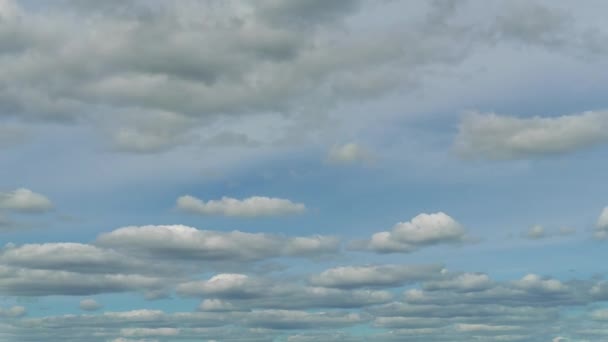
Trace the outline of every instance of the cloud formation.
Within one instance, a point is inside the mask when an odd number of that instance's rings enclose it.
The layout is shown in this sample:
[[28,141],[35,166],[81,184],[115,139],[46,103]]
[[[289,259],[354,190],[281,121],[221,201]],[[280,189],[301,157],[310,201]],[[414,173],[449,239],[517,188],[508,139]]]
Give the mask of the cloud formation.
[[45,196],[25,188],[20,188],[13,191],[0,193],[0,209],[11,210],[11,211],[29,213],[36,213],[48,211],[53,208],[52,202]]
[[260,196],[255,196],[247,198],[241,200],[228,197],[223,197],[219,200],[211,200],[206,202],[189,195],[185,195],[177,198],[177,208],[185,212],[203,215],[218,215],[240,217],[281,216],[279,215],[300,214],[306,211],[306,206],[301,203],[295,203],[287,199],[275,198]]
[[333,237],[325,236],[297,237],[289,237],[260,233],[249,233],[237,231],[227,232],[200,230],[191,227],[180,225],[168,226],[131,226],[120,228],[108,233],[101,234],[96,241],[98,245],[132,253],[157,256],[173,259],[181,259],[213,261],[239,261],[258,260],[282,256],[287,257],[298,257],[313,258],[320,255],[337,253],[339,246],[339,240]]
[[466,238],[466,231],[463,226],[448,215],[442,212],[430,214],[423,213],[418,215],[408,222],[400,222],[393,226],[392,230],[376,233],[372,236],[370,240],[353,242],[352,247],[356,249],[365,249],[380,253],[409,253],[423,247],[441,244],[456,244],[464,242]]
[[586,112],[554,117],[520,117],[500,115],[493,113],[470,113],[463,116],[454,145],[459,154],[466,158],[475,158],[495,160],[529,158],[545,156],[569,152],[604,143],[608,143],[608,111],[588,111]]
[[594,233],[594,237],[602,240],[608,238],[608,207],[605,207],[602,211],[598,219],[596,224],[596,228]]

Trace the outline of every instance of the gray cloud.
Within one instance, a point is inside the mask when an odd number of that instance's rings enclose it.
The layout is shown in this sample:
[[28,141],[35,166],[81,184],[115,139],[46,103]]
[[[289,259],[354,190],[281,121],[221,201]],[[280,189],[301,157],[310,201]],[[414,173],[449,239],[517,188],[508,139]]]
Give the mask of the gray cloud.
[[324,236],[300,237],[289,237],[260,233],[247,233],[238,231],[226,232],[199,230],[191,227],[179,225],[171,226],[133,226],[121,228],[108,233],[101,234],[96,241],[98,245],[120,250],[166,258],[215,261],[235,261],[258,260],[282,256],[287,257],[298,257],[313,258],[321,255],[337,253],[340,244],[336,238]]
[[287,199],[265,197],[263,196],[255,196],[247,198],[241,200],[228,197],[223,197],[219,200],[211,200],[206,202],[190,195],[187,195],[177,198],[177,208],[183,211],[203,215],[218,215],[242,217],[276,216],[302,213],[306,210],[306,206],[301,203],[295,203]]
[[420,266],[412,265],[378,265],[376,266],[346,266],[329,269],[311,277],[310,281],[311,285],[338,288],[378,287],[394,287],[429,279],[439,276],[443,268],[439,265],[424,265]]
[[514,159],[536,157],[569,152],[599,144],[608,142],[608,112],[602,111],[591,111],[587,112],[555,117],[543,117],[521,118],[510,116],[504,116],[491,113],[487,114],[471,113],[464,116],[460,125],[459,132],[454,143],[455,148],[463,157],[470,158],[497,159]]
[[96,300],[89,298],[80,301],[79,306],[80,310],[90,311],[94,311],[98,310],[102,307]]
[[603,240],[604,239],[608,238],[608,207],[605,207],[598,218],[594,235],[595,238]]
[[53,208],[52,202],[45,196],[25,188],[20,188],[13,191],[7,192],[0,192],[0,208],[17,212],[34,213],[47,211]]
[[177,293],[186,296],[198,296],[210,299],[219,299],[219,302],[203,302],[201,307],[207,307],[215,311],[222,311],[228,307],[245,309],[254,308],[279,309],[330,308],[355,308],[385,303],[391,300],[392,296],[389,292],[383,291],[357,290],[345,290],[314,286],[307,286],[291,282],[283,282],[275,280],[253,277],[242,274],[218,274],[205,281],[194,281],[181,284],[177,287]]
[[328,153],[327,158],[327,162],[334,164],[349,164],[365,162],[369,162],[373,159],[372,155],[369,151],[358,144],[354,143],[349,143],[342,145],[334,145]]
[[[603,53],[605,36],[601,31],[572,25],[573,19],[567,13],[536,3],[504,4],[479,8],[476,3],[434,2],[424,6],[414,3],[403,4],[402,11],[416,14],[417,20],[386,21],[377,25],[362,25],[360,14],[381,9],[385,2],[341,1],[335,4],[322,1],[269,1],[250,3],[239,1],[209,2],[203,1],[153,2],[132,1],[110,5],[95,5],[69,1],[40,5],[44,10],[37,11],[26,3],[7,1],[0,33],[0,44],[5,52],[0,67],[5,71],[0,78],[0,112],[3,117],[29,122],[75,122],[102,128],[111,146],[118,150],[139,153],[156,153],[189,143],[201,142],[194,131],[208,129],[214,122],[230,126],[230,121],[240,117],[276,114],[275,122],[284,119],[300,126],[275,133],[280,136],[296,131],[320,129],[331,107],[347,101],[377,98],[408,85],[421,83],[430,70],[460,63],[480,49],[502,44],[519,44],[563,51],[584,56]],[[479,23],[479,16],[466,16],[481,10],[493,21]],[[299,125],[306,120],[318,122],[311,125]]]

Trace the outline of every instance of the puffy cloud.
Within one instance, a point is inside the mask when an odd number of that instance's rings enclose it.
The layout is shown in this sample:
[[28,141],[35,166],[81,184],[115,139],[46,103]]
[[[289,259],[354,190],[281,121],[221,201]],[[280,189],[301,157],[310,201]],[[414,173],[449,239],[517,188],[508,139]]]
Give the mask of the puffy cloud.
[[313,313],[301,311],[281,310],[263,310],[259,311],[254,311],[245,322],[248,325],[272,329],[317,329],[331,327],[347,327],[365,322],[367,319],[364,315],[357,313],[323,312]]
[[446,214],[442,212],[430,214],[423,213],[418,215],[408,222],[399,222],[389,231],[380,232],[373,235],[370,240],[354,242],[351,246],[356,249],[366,249],[381,253],[407,253],[412,252],[422,247],[441,244],[453,244],[462,243],[466,238],[466,231],[462,225]]
[[258,260],[282,256],[297,257],[316,257],[320,255],[336,253],[340,244],[336,238],[324,236],[300,237],[286,237],[275,235],[259,233],[247,233],[238,231],[226,232],[199,230],[191,227],[180,225],[172,225],[170,226],[132,226],[120,228],[111,232],[102,234],[98,238],[96,243],[106,247],[141,254],[153,255],[164,258],[215,261],[231,261]]
[[327,162],[334,164],[351,164],[361,162],[367,162],[371,161],[372,157],[370,152],[358,144],[354,143],[349,143],[342,145],[334,145],[328,153],[327,158]]
[[29,269],[9,267],[0,265],[0,292],[12,296],[36,296],[59,295],[91,295],[105,293],[135,291],[149,288],[154,289],[164,286],[163,279],[154,277],[134,274],[86,274],[66,271]]
[[186,282],[177,286],[177,292],[184,296],[198,296],[221,300],[203,302],[200,308],[207,308],[217,312],[216,307],[221,311],[227,307],[232,307],[245,309],[250,308],[281,309],[326,308],[353,308],[385,303],[392,299],[391,293],[384,291],[356,290],[346,290],[313,286],[306,286],[291,282],[284,282],[268,279],[253,277],[242,274],[218,274],[207,280]]
[[410,265],[379,265],[375,266],[348,266],[338,267],[326,270],[319,274],[311,277],[310,282],[313,285],[318,286],[340,288],[374,287],[394,287],[429,279],[436,277],[440,274],[442,267],[438,265],[424,265],[420,266]]
[[66,271],[84,273],[159,273],[159,268],[147,264],[143,261],[135,259],[112,250],[105,249],[90,245],[78,243],[46,243],[42,244],[27,244],[19,246],[8,246],[0,251],[0,263],[22,268]]
[[[333,106],[353,99],[362,100],[378,97],[421,80],[428,69],[459,64],[480,48],[495,47],[497,37],[506,42],[576,51],[586,55],[603,51],[603,34],[576,29],[568,25],[570,17],[540,5],[502,5],[484,9],[492,21],[479,23],[478,16],[458,16],[461,12],[476,13],[478,4],[406,3],[396,6],[399,11],[410,13],[421,19],[397,23],[393,20],[382,21],[371,27],[360,14],[395,10],[382,8],[384,2],[341,1],[336,4],[319,1],[258,1],[251,3],[224,1],[220,4],[204,1],[157,2],[151,4],[139,1],[108,5],[90,5],[71,0],[46,4],[43,11],[11,1],[5,1],[1,35],[5,54],[0,66],[5,71],[0,79],[1,114],[25,121],[68,121],[103,127],[115,148],[136,153],[162,151],[190,142],[199,142],[191,133],[201,127],[207,129],[217,122],[228,125],[244,116],[256,118],[271,113],[279,120],[286,117],[290,122],[317,121],[309,126],[298,125],[293,131],[319,129],[326,115],[318,115],[310,120],[310,112],[327,112]],[[189,124],[183,124],[181,119],[159,118],[166,126],[149,124],[158,113],[186,117]],[[122,120],[126,112],[133,112],[133,120]],[[279,128],[278,137],[288,135],[289,131]],[[98,116],[100,120],[77,120]]]
[[540,117],[522,118],[491,113],[484,114],[478,113],[470,113],[464,116],[459,127],[459,132],[454,142],[456,150],[464,157],[469,158],[500,159],[513,159],[534,157],[569,152],[602,143],[608,142],[608,111],[589,111],[556,117]]
[[183,211],[203,215],[216,215],[244,217],[272,216],[303,213],[306,209],[306,205],[299,203],[295,203],[287,199],[265,197],[261,196],[255,196],[247,198],[241,200],[228,197],[223,197],[219,200],[211,200],[206,202],[189,195],[178,197],[177,204],[177,208]]
[[493,283],[489,276],[485,274],[473,273],[465,273],[463,274],[459,274],[447,279],[431,281],[424,283],[424,289],[429,291],[444,290],[452,290],[458,292],[469,292],[485,290],[493,286]]
[[608,207],[605,207],[599,217],[596,225],[596,229],[594,234],[595,238],[600,239],[604,239],[608,238]]
[[53,206],[51,201],[43,195],[24,188],[20,188],[10,192],[0,193],[0,209],[5,209],[20,212],[44,212],[50,210]]
[[539,275],[533,274],[528,274],[521,279],[514,282],[515,286],[529,291],[550,292],[562,292],[568,288],[558,280],[554,279],[542,279]]
[[80,310],[91,311],[95,311],[101,308],[102,307],[98,302],[93,299],[89,298],[80,301],[79,306]]

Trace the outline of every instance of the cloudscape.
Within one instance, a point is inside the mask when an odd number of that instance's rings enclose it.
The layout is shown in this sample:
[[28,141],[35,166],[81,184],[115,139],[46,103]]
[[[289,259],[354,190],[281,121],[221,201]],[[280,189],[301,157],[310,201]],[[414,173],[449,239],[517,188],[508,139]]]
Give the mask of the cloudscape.
[[0,342],[17,342],[328,341],[508,341],[555,342],[608,340],[608,275],[605,267],[608,239],[608,30],[605,1],[501,0],[358,1],[354,0],[194,0],[56,1],[0,0]]

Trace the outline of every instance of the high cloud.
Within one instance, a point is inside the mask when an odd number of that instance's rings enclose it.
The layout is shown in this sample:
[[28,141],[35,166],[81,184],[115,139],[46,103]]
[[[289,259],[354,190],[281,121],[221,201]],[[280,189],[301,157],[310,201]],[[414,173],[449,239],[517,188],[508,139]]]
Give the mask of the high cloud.
[[228,197],[223,197],[219,200],[211,200],[206,202],[189,195],[185,195],[177,198],[177,208],[185,212],[193,213],[203,215],[217,215],[243,217],[275,216],[279,215],[298,214],[302,213],[306,210],[306,206],[301,203],[295,203],[286,199],[257,196],[246,198],[241,200]]
[[487,113],[470,113],[464,116],[460,124],[459,131],[454,143],[456,149],[463,157],[470,158],[497,159],[509,159],[528,158],[570,152],[602,143],[608,143],[608,111],[589,111],[585,112],[553,117],[538,117],[524,118]]

